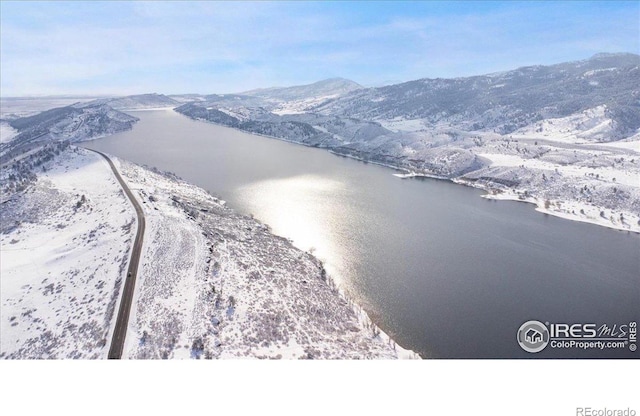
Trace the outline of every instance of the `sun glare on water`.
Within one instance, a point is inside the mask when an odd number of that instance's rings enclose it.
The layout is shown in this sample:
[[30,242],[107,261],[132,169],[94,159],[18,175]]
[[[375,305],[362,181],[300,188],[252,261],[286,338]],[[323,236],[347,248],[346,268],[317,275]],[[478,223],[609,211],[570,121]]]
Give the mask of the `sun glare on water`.
[[306,251],[310,251],[321,260],[332,259],[332,264],[325,265],[331,274],[333,267],[341,268],[340,264],[335,264],[334,259],[339,263],[343,253],[335,235],[345,231],[343,215],[337,210],[331,209],[332,201],[336,196],[349,192],[345,183],[316,175],[301,175],[287,178],[259,181],[243,187],[238,192],[239,198],[246,206],[250,207],[250,212],[260,212],[258,220],[269,225],[275,234],[288,236],[296,246]]

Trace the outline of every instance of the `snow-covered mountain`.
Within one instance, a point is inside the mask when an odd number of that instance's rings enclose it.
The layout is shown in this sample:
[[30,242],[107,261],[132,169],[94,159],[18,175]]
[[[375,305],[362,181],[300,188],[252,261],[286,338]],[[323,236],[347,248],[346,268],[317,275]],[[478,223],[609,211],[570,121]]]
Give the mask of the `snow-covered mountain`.
[[[564,136],[572,134],[581,140],[602,142],[619,140],[634,135],[640,127],[640,56],[631,54],[599,54],[587,60],[548,66],[525,67],[503,73],[455,79],[424,79],[378,88],[358,88],[349,81],[329,80],[307,86],[249,91],[241,95],[211,95],[204,101],[190,103],[176,110],[185,114],[254,132],[266,134],[262,124],[257,131],[249,121],[275,123],[305,123],[311,127],[322,127],[316,130],[317,140],[308,140],[311,130],[297,140],[310,144],[321,145],[328,142],[323,128],[317,120],[338,119],[350,125],[356,120],[378,123],[387,129],[379,129],[373,134],[360,135],[360,140],[345,132],[333,131],[337,146],[343,142],[369,142],[376,138],[389,144],[411,140],[388,133],[393,132],[428,132],[440,134],[445,130],[499,134],[552,132],[554,119]],[[340,85],[347,83],[338,96],[333,98],[324,97],[319,105],[311,105],[319,90],[318,85],[334,85],[333,81]],[[270,127],[274,132],[282,129],[282,135],[274,133],[276,137],[296,140],[284,128]],[[278,98],[278,103],[266,101]],[[202,109],[212,113],[206,116]],[[359,148],[367,143],[358,143]]]
[[607,141],[616,140],[633,134],[640,126],[640,56],[631,54],[598,54],[587,60],[548,66],[531,66],[501,73],[463,78],[443,79],[423,79],[377,88],[361,89],[318,106],[312,110],[322,114],[373,120],[421,120],[426,126],[445,121],[467,131],[494,131],[501,134],[507,134],[541,120],[568,116],[601,106],[606,105],[606,116],[613,123],[611,134],[606,137]]

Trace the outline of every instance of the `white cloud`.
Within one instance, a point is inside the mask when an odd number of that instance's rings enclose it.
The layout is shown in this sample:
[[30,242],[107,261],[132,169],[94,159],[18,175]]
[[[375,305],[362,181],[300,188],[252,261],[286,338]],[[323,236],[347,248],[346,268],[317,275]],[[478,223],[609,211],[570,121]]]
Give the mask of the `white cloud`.
[[3,4],[1,16],[1,95],[52,93],[91,93],[95,91],[118,93],[156,92],[227,92],[272,85],[311,82],[327,76],[346,76],[362,83],[375,83],[388,79],[413,79],[423,77],[471,75],[536,63],[551,63],[588,56],[598,51],[638,50],[638,34],[635,15],[613,9],[607,16],[579,14],[573,6],[573,18],[562,15],[572,5],[524,7],[506,6],[499,9],[458,13],[412,13],[397,11],[390,3],[387,14],[370,21],[359,16],[366,4],[234,2],[155,2],[73,3]]

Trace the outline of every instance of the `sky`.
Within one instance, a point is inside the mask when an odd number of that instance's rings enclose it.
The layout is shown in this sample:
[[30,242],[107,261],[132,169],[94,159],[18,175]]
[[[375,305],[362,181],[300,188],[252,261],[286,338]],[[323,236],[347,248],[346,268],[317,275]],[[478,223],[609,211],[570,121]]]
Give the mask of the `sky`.
[[444,78],[477,75],[540,64],[544,65],[588,58],[598,52],[623,52],[640,53],[640,2],[533,1],[525,2],[382,2],[212,2],[95,2],[16,2],[2,0],[0,4],[0,95],[4,97],[51,95],[121,95],[154,92],[167,94],[239,92],[256,88],[305,84],[333,77],[348,78],[366,86],[376,86],[422,78]]

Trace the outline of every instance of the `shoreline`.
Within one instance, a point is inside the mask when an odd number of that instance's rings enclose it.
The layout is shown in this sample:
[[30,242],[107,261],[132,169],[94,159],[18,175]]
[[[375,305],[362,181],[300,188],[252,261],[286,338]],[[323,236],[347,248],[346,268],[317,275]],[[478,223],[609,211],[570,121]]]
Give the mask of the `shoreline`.
[[[359,322],[363,329],[370,331],[375,334],[373,338],[379,337],[385,343],[390,346],[395,351],[397,359],[416,359],[420,360],[430,358],[428,357],[423,357],[418,353],[413,350],[403,347],[393,338],[378,326],[371,318],[364,308],[340,287],[333,275],[327,272],[327,285],[341,298],[346,302],[357,317]],[[312,253],[306,252],[322,265],[324,263]],[[305,251],[298,247],[292,242],[285,237],[279,236],[288,240],[291,245],[304,252]],[[261,222],[256,219],[255,220],[262,224]],[[277,236],[277,234],[272,234]]]
[[576,201],[549,201],[551,205],[556,206],[564,204],[567,208],[573,211],[580,210],[585,210],[585,214],[575,214],[571,212],[555,210],[549,208],[545,208],[545,200],[540,198],[531,197],[523,198],[517,194],[517,191],[511,189],[507,191],[499,190],[499,193],[490,193],[497,191],[484,185],[471,183],[463,179],[453,179],[452,182],[458,184],[482,190],[488,193],[480,196],[488,200],[521,202],[534,205],[536,211],[542,214],[549,215],[559,218],[603,227],[618,231],[631,232],[640,234],[640,226],[637,222],[640,218],[640,216],[633,216],[633,221],[628,228],[621,225],[618,222],[614,223],[610,219],[599,216],[587,216],[586,212],[600,211],[600,208],[593,206],[581,204]]
[[[635,216],[631,214],[633,219],[628,228],[616,223],[612,223],[610,219],[598,216],[590,217],[585,215],[583,216],[569,212],[550,209],[544,207],[545,203],[543,199],[531,197],[523,199],[517,194],[516,190],[510,189],[506,191],[500,189],[500,193],[491,193],[497,190],[486,186],[468,181],[462,178],[449,178],[430,174],[413,172],[407,169],[379,162],[371,161],[362,159],[355,156],[342,154],[329,149],[330,153],[362,162],[374,164],[407,173],[393,173],[392,175],[400,179],[404,179],[423,178],[447,181],[451,183],[482,190],[486,192],[481,198],[499,201],[509,201],[529,203],[535,205],[535,210],[541,214],[550,215],[567,220],[585,223],[600,226],[614,230],[631,232],[640,234],[640,216]],[[562,204],[570,206],[574,211],[582,209],[592,211],[599,211],[602,209],[597,207],[588,205],[583,205],[576,201],[550,201],[553,205]]]
[[[499,195],[486,194],[481,196],[483,198],[500,201],[509,201],[522,202],[535,205],[535,211],[547,215],[549,215],[567,220],[605,227],[616,231],[629,232],[640,234],[640,226],[629,225],[629,228],[613,223],[608,219],[597,217],[580,216],[571,212],[559,211],[544,208],[544,202],[542,202],[537,198],[530,198],[523,201],[514,195],[511,196],[507,195],[503,196]],[[577,205],[579,209],[589,208],[587,206],[583,206]]]
[[[393,173],[392,175],[401,179],[418,178],[424,178],[448,181],[452,183],[482,190],[487,192],[482,198],[497,200],[504,200],[530,203],[536,206],[535,210],[540,213],[549,215],[568,220],[596,225],[615,230],[632,232],[640,234],[640,216],[631,214],[633,221],[628,228],[611,222],[611,219],[603,218],[599,216],[589,217],[585,216],[581,217],[577,214],[549,209],[544,207],[545,203],[538,198],[531,197],[524,199],[518,196],[516,190],[510,189],[506,191],[500,190],[500,194],[492,194],[496,189],[459,178],[451,178],[435,175],[415,172],[408,169],[381,162],[363,159],[356,156],[340,153],[328,147],[315,146],[283,138],[250,132],[237,128],[206,120],[193,118],[176,111],[179,114],[193,120],[212,124],[236,130],[244,133],[282,141],[311,148],[323,149],[334,155],[351,159],[367,164],[372,164],[392,169],[403,173]],[[585,209],[591,211],[597,211],[604,210],[598,207],[582,205],[577,201],[552,201],[556,207],[558,203],[569,205],[575,210]]]

